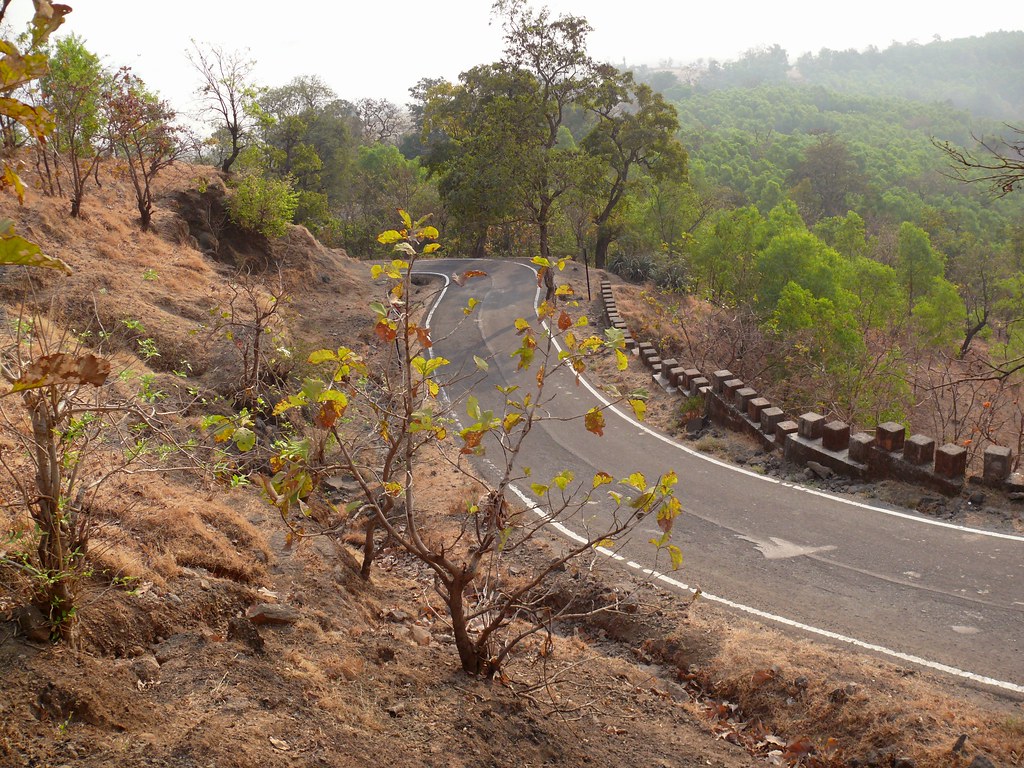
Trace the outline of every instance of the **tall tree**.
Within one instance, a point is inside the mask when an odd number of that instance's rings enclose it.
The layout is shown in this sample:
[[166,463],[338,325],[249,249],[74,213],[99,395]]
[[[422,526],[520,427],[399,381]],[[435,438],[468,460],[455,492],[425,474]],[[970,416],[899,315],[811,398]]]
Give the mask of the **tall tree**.
[[202,113],[209,117],[213,126],[224,131],[228,138],[229,146],[220,166],[223,173],[228,173],[241,152],[250,141],[257,120],[253,108],[260,91],[250,80],[256,62],[240,51],[226,52],[218,46],[210,46],[206,51],[193,39],[192,49],[187,52],[188,59],[200,77],[200,83],[196,92],[202,104]]
[[397,143],[407,124],[407,118],[399,106],[387,99],[364,98],[355,103],[362,124],[364,141],[371,144],[376,143]]
[[106,77],[98,56],[87,50],[82,39],[73,34],[58,40],[49,61],[50,72],[41,80],[44,104],[53,114],[55,128],[51,137],[51,148],[59,164],[67,170],[71,183],[71,215],[76,218],[80,216],[87,183],[101,156],[101,141],[104,134],[104,119],[100,106],[103,84]]
[[790,175],[790,183],[796,187],[803,214],[808,223],[813,223],[824,217],[842,216],[846,214],[848,196],[863,189],[863,177],[855,160],[845,143],[831,133],[824,133],[818,136],[817,141],[806,149],[803,159],[794,167]]
[[[522,203],[537,231],[541,258],[550,260],[550,228],[558,198],[571,188],[580,169],[580,152],[559,146],[560,132],[571,104],[581,100],[596,84],[596,68],[586,49],[587,36],[592,29],[585,18],[565,14],[553,19],[546,8],[536,12],[527,5],[526,0],[496,0],[493,11],[503,17],[505,47],[502,65],[507,69],[528,73],[537,82],[531,98],[535,103],[534,113],[541,117],[538,143],[525,149],[518,188]],[[550,270],[545,270],[544,279],[549,301],[554,296],[554,280]]]
[[438,177],[438,186],[456,230],[455,244],[464,243],[476,258],[485,254],[491,228],[511,219],[516,203],[514,188],[521,154],[538,141],[538,117],[532,97],[534,82],[528,75],[493,65],[475,67],[461,74],[459,84],[438,83],[428,88],[425,105],[423,133],[427,138],[424,161],[429,171]]
[[912,312],[916,303],[930,291],[936,278],[943,278],[945,268],[944,257],[932,247],[928,234],[923,230],[909,222],[904,222],[901,226],[899,232],[897,260],[897,271],[907,295],[908,303],[908,315]]
[[588,106],[599,118],[598,123],[583,141],[583,147],[589,154],[604,161],[606,168],[600,205],[593,217],[597,230],[594,264],[604,268],[609,245],[619,232],[609,222],[627,189],[634,169],[645,169],[657,178],[674,177],[678,179],[686,176],[686,153],[675,137],[678,126],[676,111],[648,86],[634,82],[632,73],[620,73],[608,64],[598,68],[603,78]]
[[114,77],[104,97],[104,109],[115,150],[125,161],[135,191],[141,229],[146,232],[151,226],[153,199],[153,181],[158,174],[184,155],[187,149],[183,129],[175,124],[176,114],[169,105],[147,90],[144,83],[127,68],[122,68]]

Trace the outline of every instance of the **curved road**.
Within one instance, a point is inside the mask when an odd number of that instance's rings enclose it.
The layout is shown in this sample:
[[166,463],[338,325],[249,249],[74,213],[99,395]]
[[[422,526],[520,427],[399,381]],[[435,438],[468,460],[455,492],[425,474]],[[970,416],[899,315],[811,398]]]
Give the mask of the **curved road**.
[[[672,469],[679,475],[678,495],[684,508],[672,535],[686,557],[681,571],[660,578],[668,585],[687,590],[681,579],[700,586],[706,597],[761,618],[948,674],[961,681],[1016,696],[1024,695],[1024,536],[967,528],[808,490],[730,466],[690,450],[617,412],[607,413],[604,437],[587,433],[581,422],[542,421],[531,431],[521,464],[534,467],[569,468],[582,478],[602,469],[617,477],[640,470],[650,479]],[[511,384],[522,377],[508,353],[519,345],[512,327],[516,317],[535,318],[536,283],[525,265],[509,261],[444,260],[420,263],[416,271],[442,277],[474,268],[489,273],[461,288],[452,281],[440,294],[430,314],[434,351],[453,362],[447,371],[475,371],[474,354],[490,361],[487,384],[474,388],[482,406],[501,410],[494,384]],[[551,409],[554,415],[578,416],[598,403],[598,393],[567,375],[551,377],[546,386],[558,388]],[[621,551],[635,568],[651,567],[652,548],[644,542]],[[462,311],[471,295],[482,301],[468,321]]]

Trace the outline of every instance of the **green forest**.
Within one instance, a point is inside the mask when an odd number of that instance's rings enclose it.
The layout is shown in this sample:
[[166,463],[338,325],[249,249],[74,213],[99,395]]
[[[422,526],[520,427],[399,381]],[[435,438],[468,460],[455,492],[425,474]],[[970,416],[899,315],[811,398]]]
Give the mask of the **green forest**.
[[[319,240],[363,259],[387,256],[374,235],[389,226],[397,209],[431,213],[449,256],[573,258],[699,303],[704,313],[725,311],[747,336],[746,355],[723,349],[714,364],[746,369],[744,376],[787,397],[792,407],[816,407],[868,426],[881,418],[909,418],[935,385],[918,374],[941,367],[945,378],[1008,384],[1024,358],[1024,231],[1018,187],[1022,164],[1019,126],[1024,125],[1024,31],[859,51],[822,51],[793,60],[777,45],[749,51],[740,60],[681,68],[619,67],[593,60],[586,47],[591,28],[584,16],[555,15],[514,0],[494,5],[506,42],[499,58],[464,71],[455,82],[425,76],[412,85],[405,106],[383,99],[346,100],[317,72],[280,84],[258,83],[248,55],[193,41],[188,52],[206,127],[198,137],[180,127],[175,111],[128,70],[107,72],[86,41],[71,35],[48,44],[49,71],[32,97],[55,115],[54,139],[35,153],[49,193],[69,193],[74,216],[87,206],[90,174],[110,151],[126,156],[156,147],[150,173],[186,155],[220,168],[231,186],[231,218],[264,238],[279,236],[287,222],[305,225]],[[146,113],[150,134],[126,139],[123,127],[139,112]],[[145,170],[138,185],[141,223],[146,227],[152,204]],[[687,324],[686,317],[661,300],[667,321]],[[4,135],[16,144],[15,118]],[[971,363],[971,375],[949,373]]]

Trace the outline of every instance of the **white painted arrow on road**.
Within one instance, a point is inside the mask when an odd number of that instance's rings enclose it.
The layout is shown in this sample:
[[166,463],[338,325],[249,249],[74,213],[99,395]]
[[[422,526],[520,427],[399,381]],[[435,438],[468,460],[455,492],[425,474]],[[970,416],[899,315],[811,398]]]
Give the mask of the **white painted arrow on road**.
[[767,540],[737,534],[737,538],[753,543],[756,549],[762,553],[767,560],[791,558],[815,554],[821,552],[836,550],[835,545],[828,545],[815,547],[799,545],[781,538],[771,537]]

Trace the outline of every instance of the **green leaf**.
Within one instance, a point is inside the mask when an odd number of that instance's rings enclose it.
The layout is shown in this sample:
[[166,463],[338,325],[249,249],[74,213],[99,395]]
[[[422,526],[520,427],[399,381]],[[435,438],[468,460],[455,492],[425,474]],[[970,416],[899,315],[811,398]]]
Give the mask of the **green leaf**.
[[239,428],[234,431],[232,438],[236,446],[240,451],[245,452],[249,451],[255,446],[256,436],[252,430],[245,428]]
[[312,378],[306,378],[303,383],[300,393],[305,398],[307,402],[316,402],[325,388],[324,382],[318,379]]
[[574,477],[573,473],[569,470],[564,470],[553,478],[553,481],[560,490],[565,491],[568,486],[572,481]]
[[539,497],[543,497],[547,494],[549,490],[549,486],[544,484],[536,483],[532,483],[531,488],[535,495]]
[[489,369],[489,365],[486,360],[478,356],[474,355],[473,358],[476,365],[479,370],[486,373]]
[[398,212],[401,218],[406,229],[413,229],[413,223],[410,215],[403,209],[398,209]]

